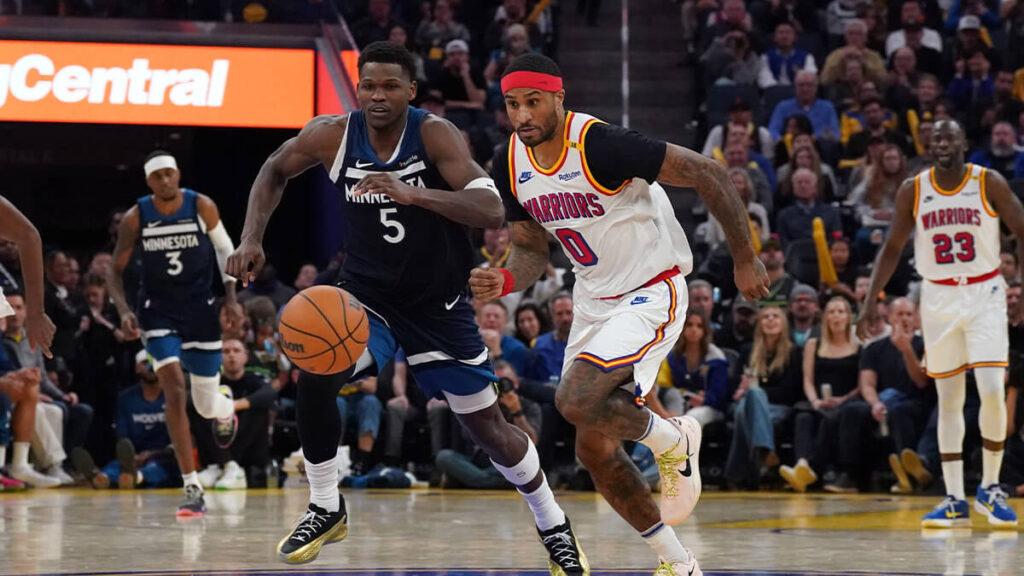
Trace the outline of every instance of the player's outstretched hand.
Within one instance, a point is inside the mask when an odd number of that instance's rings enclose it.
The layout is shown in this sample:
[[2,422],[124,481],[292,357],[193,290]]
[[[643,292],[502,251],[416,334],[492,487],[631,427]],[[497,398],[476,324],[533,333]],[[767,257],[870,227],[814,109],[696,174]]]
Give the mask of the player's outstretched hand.
[[856,336],[863,341],[867,341],[871,335],[871,328],[877,324],[878,317],[877,302],[872,298],[866,298],[863,304],[860,316],[857,320],[856,327]]
[[243,240],[238,247],[228,258],[225,269],[227,274],[241,281],[244,286],[248,286],[249,282],[253,282],[265,264],[265,255],[262,247],[259,243]]
[[421,190],[405,183],[392,173],[373,173],[362,178],[354,187],[354,195],[358,197],[367,194],[385,194],[398,203],[404,205],[413,205]]
[[31,314],[26,317],[25,322],[27,337],[30,345],[30,349],[34,352],[38,346],[41,350],[46,358],[52,358],[52,353],[50,347],[56,330],[55,325],[45,313],[41,312],[36,314]]
[[499,268],[475,268],[471,270],[469,284],[475,298],[485,301],[492,300],[500,297],[504,286],[505,277]]
[[122,331],[124,334],[126,340],[135,340],[141,337],[141,333],[139,329],[137,317],[133,312],[126,312],[122,317]]
[[734,274],[735,282],[739,292],[749,301],[754,302],[769,295],[770,291],[770,281],[764,266],[760,259],[754,258],[750,264],[738,264],[734,266]]

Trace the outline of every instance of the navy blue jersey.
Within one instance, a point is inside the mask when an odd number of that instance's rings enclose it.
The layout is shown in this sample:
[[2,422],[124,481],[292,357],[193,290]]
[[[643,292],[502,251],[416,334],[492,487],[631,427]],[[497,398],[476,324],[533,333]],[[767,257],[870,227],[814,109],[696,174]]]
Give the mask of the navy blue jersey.
[[362,288],[390,301],[405,303],[449,298],[465,289],[472,263],[472,251],[467,228],[432,211],[419,207],[398,204],[383,193],[354,197],[353,189],[360,179],[371,173],[391,172],[410,185],[426,188],[452,190],[430,161],[420,135],[421,125],[428,112],[409,106],[407,124],[396,154],[384,161],[378,158],[370,143],[364,116],[360,110],[349,113],[340,164],[336,162],[331,174],[345,199],[345,258],[342,270],[343,283]]
[[210,297],[214,275],[211,270],[217,267],[215,253],[197,209],[197,192],[184,188],[184,199],[178,211],[169,215],[160,214],[156,209],[150,196],[139,198],[140,232],[139,246],[142,256],[142,264],[139,302],[145,304],[148,300],[160,307],[175,306],[185,310],[197,300]]

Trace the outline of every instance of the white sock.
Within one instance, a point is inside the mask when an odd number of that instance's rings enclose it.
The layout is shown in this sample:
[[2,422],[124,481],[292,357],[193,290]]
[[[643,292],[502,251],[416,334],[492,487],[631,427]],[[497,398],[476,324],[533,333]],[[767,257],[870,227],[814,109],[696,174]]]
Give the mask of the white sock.
[[958,500],[966,500],[963,477],[963,460],[956,460],[954,461],[944,461],[941,463],[946,490],[947,494],[952,495]]
[[520,492],[533,513],[538,528],[543,531],[548,530],[564,523],[566,519],[564,512],[557,503],[545,477],[539,488],[530,493]]
[[30,442],[16,442],[13,443],[13,448],[12,467],[29,467],[28,458],[30,446]]
[[1003,450],[993,451],[987,449],[983,449],[983,472],[982,487],[987,488],[998,483],[1004,452]]
[[314,464],[305,458],[305,471],[310,487],[310,502],[329,512],[337,512],[340,508],[340,501],[338,489],[338,472],[336,456],[320,463]]
[[5,466],[6,462],[6,445],[0,445],[0,467],[1,467]]
[[234,413],[234,402],[219,391],[220,376],[206,377],[191,375],[191,396],[195,407],[200,416],[207,419],[216,418],[222,419],[231,417]]
[[648,410],[650,416],[650,420],[647,431],[637,441],[651,449],[655,456],[659,456],[665,452],[673,448],[681,439],[679,431],[665,419]]
[[681,563],[685,562],[689,559],[689,555],[686,550],[682,545],[672,527],[659,522],[654,526],[647,530],[641,533],[641,537],[648,543],[662,561],[670,563]]
[[186,474],[182,474],[183,484],[186,487],[192,485],[202,490],[201,484],[199,482],[197,474],[195,471]]

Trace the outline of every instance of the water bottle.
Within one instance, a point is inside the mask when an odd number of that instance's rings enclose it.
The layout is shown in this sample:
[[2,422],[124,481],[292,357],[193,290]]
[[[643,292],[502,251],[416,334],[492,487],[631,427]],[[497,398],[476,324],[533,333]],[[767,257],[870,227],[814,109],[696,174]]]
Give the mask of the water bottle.
[[829,383],[823,383],[821,386],[821,396],[823,400],[827,400],[832,398],[833,394],[832,385]]
[[719,288],[718,287],[714,287],[712,292],[713,302],[715,304],[719,304],[721,299],[721,292]]

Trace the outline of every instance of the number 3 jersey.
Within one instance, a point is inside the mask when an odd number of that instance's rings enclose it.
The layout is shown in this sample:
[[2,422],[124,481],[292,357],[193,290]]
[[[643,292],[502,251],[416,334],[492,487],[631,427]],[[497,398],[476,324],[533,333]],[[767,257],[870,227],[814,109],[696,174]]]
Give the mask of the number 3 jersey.
[[513,135],[508,144],[495,155],[493,165],[495,183],[502,193],[509,221],[534,219],[556,238],[573,264],[577,289],[581,295],[592,298],[610,298],[634,291],[664,272],[677,268],[684,276],[692,269],[692,253],[665,192],[655,181],[665,158],[666,143],[647,138],[636,132],[603,123],[588,115],[566,112],[565,127],[561,156],[550,169],[544,169],[535,160],[532,150]]
[[348,115],[345,133],[329,175],[343,196],[343,243],[345,254],[341,277],[346,284],[352,284],[385,300],[408,304],[423,300],[449,299],[465,290],[472,264],[472,249],[467,228],[435,212],[420,207],[400,204],[384,194],[355,195],[354,188],[359,181],[372,174],[392,174],[410,186],[442,190],[452,189],[431,162],[421,136],[421,127],[429,113],[424,110],[409,106],[406,126],[392,158],[379,159],[371,144],[364,114],[357,109]]
[[971,279],[991,273],[1000,267],[1000,236],[999,217],[986,197],[985,184],[986,168],[967,163],[965,179],[954,190],[943,190],[936,182],[933,168],[919,174],[914,178],[916,227],[915,236],[915,263],[918,273],[925,279],[933,281]]
[[185,188],[181,207],[173,214],[165,215],[158,212],[153,203],[152,196],[139,198],[140,234],[137,248],[142,252],[142,277],[139,302],[146,308],[157,307],[171,311],[180,308],[184,313],[200,300],[211,298],[214,279],[219,277],[216,259],[212,244],[207,235],[206,225],[199,214],[197,205],[198,195],[195,191]]

